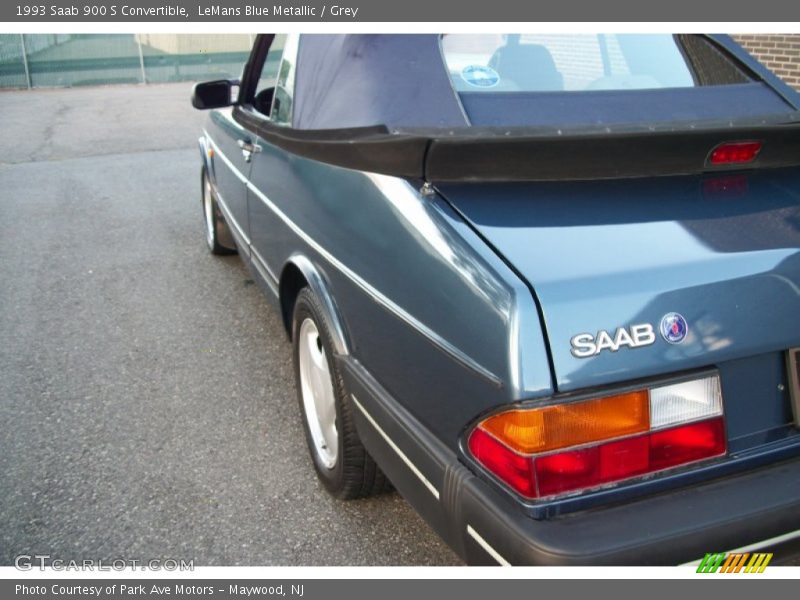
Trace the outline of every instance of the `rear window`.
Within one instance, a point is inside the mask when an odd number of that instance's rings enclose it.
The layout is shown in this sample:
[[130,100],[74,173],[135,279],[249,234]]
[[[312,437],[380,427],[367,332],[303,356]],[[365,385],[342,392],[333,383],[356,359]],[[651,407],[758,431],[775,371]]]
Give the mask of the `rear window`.
[[451,34],[442,36],[442,46],[445,62],[455,89],[459,92],[568,92],[678,88],[745,83],[751,80],[736,64],[704,37],[693,35],[639,34],[507,34]]

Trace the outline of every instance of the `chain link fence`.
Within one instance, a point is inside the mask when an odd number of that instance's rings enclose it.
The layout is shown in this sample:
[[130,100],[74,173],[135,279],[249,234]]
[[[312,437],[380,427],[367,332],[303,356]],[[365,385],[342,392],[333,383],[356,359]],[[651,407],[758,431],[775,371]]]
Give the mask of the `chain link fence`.
[[239,77],[252,45],[253,36],[245,34],[200,35],[196,34],[0,34],[0,88],[58,87],[126,83],[159,83]]

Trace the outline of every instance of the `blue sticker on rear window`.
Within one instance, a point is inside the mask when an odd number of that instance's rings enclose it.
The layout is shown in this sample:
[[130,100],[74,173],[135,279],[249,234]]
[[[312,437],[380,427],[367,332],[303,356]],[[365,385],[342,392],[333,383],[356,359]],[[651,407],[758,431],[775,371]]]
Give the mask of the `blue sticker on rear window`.
[[495,70],[488,66],[478,65],[470,65],[461,70],[461,76],[463,80],[474,87],[489,88],[496,86],[499,82],[500,76]]

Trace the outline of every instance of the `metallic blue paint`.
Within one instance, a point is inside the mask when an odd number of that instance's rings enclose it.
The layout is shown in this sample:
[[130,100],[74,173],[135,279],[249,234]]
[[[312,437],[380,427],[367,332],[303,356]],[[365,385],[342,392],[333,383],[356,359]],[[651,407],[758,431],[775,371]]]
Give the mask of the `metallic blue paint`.
[[344,327],[344,323],[334,297],[330,294],[329,286],[317,267],[303,254],[297,252],[288,258],[284,271],[291,265],[295,266],[302,274],[304,279],[320,301],[327,323],[327,327],[332,339],[331,340],[336,354],[342,356],[350,354],[350,343],[347,337],[347,333]]
[[[543,398],[710,366],[721,369],[731,449],[748,450],[794,434],[781,359],[786,348],[800,344],[800,330],[790,317],[800,306],[800,233],[800,176],[792,170],[621,181],[441,186],[438,193],[422,193],[417,182],[347,170],[291,155],[258,140],[263,152],[254,155],[252,177],[244,186],[253,266],[272,292],[277,294],[279,274],[291,263],[298,267],[327,307],[339,354],[349,354],[425,426],[455,449],[464,427],[478,416],[510,402]],[[663,315],[679,311],[689,322],[689,334],[682,344],[669,344],[661,337],[650,347],[606,352],[585,360],[570,355],[569,339],[576,333],[649,322],[657,329]],[[211,133],[215,124],[233,122],[212,117],[208,143],[217,149],[216,159],[235,165]],[[241,135],[234,124],[225,135]]]
[[[249,236],[249,222],[246,191],[246,182],[250,169],[250,163],[246,162],[238,145],[238,140],[250,140],[252,136],[231,118],[231,109],[223,109],[216,111],[212,111],[207,122],[207,134],[216,153],[211,161],[216,189],[245,235]],[[239,248],[245,254],[249,253],[249,248]],[[221,164],[228,160],[230,165]]]
[[[421,182],[354,171],[303,158],[272,146],[238,126],[227,109],[212,112],[200,145],[206,161],[209,146],[216,154],[206,166],[243,257],[262,286],[276,299],[284,273],[297,269],[322,301],[340,364],[372,415],[395,412],[403,421],[375,417],[395,440],[417,439],[403,450],[442,493],[441,505],[414,500],[414,485],[402,483],[418,510],[442,514],[431,521],[465,518],[459,481],[467,477],[463,463],[472,464],[461,446],[466,428],[481,416],[513,403],[527,404],[584,398],[710,368],[720,373],[730,455],[719,461],[558,501],[517,505],[500,516],[527,514],[538,519],[690,484],[799,456],[800,443],[790,404],[784,353],[800,341],[800,174],[795,170],[754,170],[702,176],[522,184],[450,184],[432,190]],[[654,345],[578,359],[569,352],[573,334],[649,322],[657,331],[663,315],[675,312],[686,318],[689,333],[680,344],[670,344],[659,335]],[[236,143],[242,138],[262,148],[248,164]],[[726,36],[714,36],[724,48],[748,62]],[[750,67],[772,86],[772,75],[757,63]],[[776,86],[786,100],[798,106],[796,93]],[[510,491],[489,481],[492,490],[519,502]],[[482,487],[489,479],[472,463]]]
[[[541,302],[555,370],[556,387],[563,392],[707,366],[800,345],[800,286],[800,173],[793,171],[759,171],[714,177],[683,177],[634,180],[531,184],[442,186],[441,192],[534,289]],[[642,348],[603,352],[592,358],[575,358],[570,352],[570,338],[576,334],[649,322],[657,330],[663,314],[679,312],[689,323],[689,334],[682,344],[671,345],[659,336],[655,344]],[[719,192],[713,181],[736,178],[730,192]]]
[[438,197],[421,195],[417,182],[347,170],[291,155],[260,141],[262,151],[254,156],[251,184],[248,194],[249,218],[254,260],[263,260],[271,273],[280,273],[286,263],[299,257],[314,269],[330,297],[335,298],[344,338],[350,341],[350,353],[432,430],[440,431],[454,448],[462,428],[478,414],[502,403],[553,393],[546,347],[540,330],[538,313],[529,289],[479,238],[448,205]]

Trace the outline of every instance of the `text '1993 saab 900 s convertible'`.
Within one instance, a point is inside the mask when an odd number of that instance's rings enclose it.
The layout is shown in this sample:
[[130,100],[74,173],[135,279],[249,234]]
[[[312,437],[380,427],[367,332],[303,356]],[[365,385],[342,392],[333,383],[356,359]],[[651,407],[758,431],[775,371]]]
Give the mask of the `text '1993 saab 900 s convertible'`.
[[800,96],[725,35],[548,35],[259,35],[240,81],[215,81],[196,85],[192,105],[211,110],[202,138],[202,194],[208,246],[214,254],[238,252],[280,310],[293,346],[297,388],[310,455],[319,478],[334,496],[345,499],[371,495],[393,485],[463,558],[472,564],[677,564],[700,559],[708,552],[770,550],[776,559],[796,554],[800,528]]

